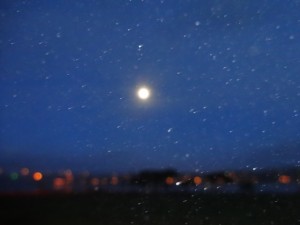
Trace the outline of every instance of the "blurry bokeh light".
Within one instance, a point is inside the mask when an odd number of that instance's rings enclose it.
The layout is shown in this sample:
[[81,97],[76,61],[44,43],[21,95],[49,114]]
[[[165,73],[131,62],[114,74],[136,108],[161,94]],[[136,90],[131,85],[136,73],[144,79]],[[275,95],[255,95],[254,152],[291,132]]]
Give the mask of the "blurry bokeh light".
[[41,172],[36,172],[33,174],[33,178],[35,181],[39,181],[43,179],[43,176]]
[[20,170],[20,174],[23,176],[28,176],[30,172],[28,168],[23,168]]
[[173,185],[175,182],[174,178],[172,177],[167,177],[165,181],[167,185]]
[[283,184],[288,184],[292,181],[291,180],[290,176],[286,175],[281,175],[280,177],[279,175],[278,181]]
[[200,185],[202,182],[202,178],[198,176],[195,176],[193,180],[195,185]]

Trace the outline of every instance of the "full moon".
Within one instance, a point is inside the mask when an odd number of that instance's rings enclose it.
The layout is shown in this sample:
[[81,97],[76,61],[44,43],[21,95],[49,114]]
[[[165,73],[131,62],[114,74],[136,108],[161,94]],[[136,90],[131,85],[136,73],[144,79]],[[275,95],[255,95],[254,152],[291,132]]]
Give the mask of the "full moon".
[[147,100],[150,96],[150,90],[146,87],[142,87],[138,89],[137,94],[138,97],[143,100]]

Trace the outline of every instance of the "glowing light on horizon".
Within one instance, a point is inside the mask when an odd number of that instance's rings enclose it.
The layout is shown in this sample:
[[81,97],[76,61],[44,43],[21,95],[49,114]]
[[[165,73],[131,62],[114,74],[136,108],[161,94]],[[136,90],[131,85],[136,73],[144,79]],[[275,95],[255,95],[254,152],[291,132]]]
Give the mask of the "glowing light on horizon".
[[66,180],[63,178],[58,177],[53,180],[53,185],[54,189],[58,190],[61,189],[65,188],[66,184]]
[[30,171],[29,170],[28,168],[23,168],[20,170],[20,174],[23,176],[28,176]]
[[91,184],[94,186],[99,186],[100,184],[100,179],[98,178],[92,178],[91,180]]
[[14,181],[18,179],[19,177],[18,173],[14,172],[10,174],[10,175],[11,180],[15,180]]
[[117,185],[119,182],[119,180],[117,176],[113,176],[111,179],[111,184],[113,185]]
[[279,175],[278,181],[283,184],[289,184],[291,181],[291,177],[287,175],[281,175],[280,177]]
[[195,176],[193,180],[195,184],[196,185],[200,185],[202,182],[202,178],[198,176]]
[[33,178],[35,181],[39,181],[43,179],[43,176],[41,172],[36,172],[33,174]]
[[166,184],[169,185],[173,185],[175,181],[176,180],[172,177],[167,177],[165,181]]

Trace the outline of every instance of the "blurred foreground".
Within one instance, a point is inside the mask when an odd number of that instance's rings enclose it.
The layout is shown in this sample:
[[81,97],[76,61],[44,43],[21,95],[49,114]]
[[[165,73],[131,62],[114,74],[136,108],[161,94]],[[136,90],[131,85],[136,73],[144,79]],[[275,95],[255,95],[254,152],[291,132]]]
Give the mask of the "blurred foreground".
[[17,224],[72,225],[80,224],[89,225],[145,224],[168,225],[183,225],[187,224],[192,225],[200,224],[213,225],[251,225],[255,224],[264,225],[268,225],[287,224],[291,225],[300,223],[299,204],[300,206],[300,195],[269,195],[261,194],[257,195],[247,194],[214,194],[160,193],[143,194],[133,193],[106,193],[98,192],[87,194],[62,194],[40,195],[8,195],[0,197],[0,224],[6,225]]
[[74,174],[71,170],[67,170],[55,173],[44,173],[37,171],[31,171],[27,168],[23,168],[18,172],[9,172],[0,174],[0,195],[15,194],[25,193],[26,194],[32,194],[37,193],[41,194],[66,193],[83,193],[102,192],[125,193],[166,193],[217,194],[260,194],[264,193],[269,194],[300,194],[300,169],[294,168],[275,170],[262,170],[255,168],[245,171],[224,171],[207,173],[203,172],[193,173],[179,173],[173,169],[159,170],[146,170],[136,174],[115,174],[107,175],[91,174],[88,171]]
[[298,213],[300,204],[300,174],[298,169],[272,170],[230,171],[210,173],[192,173],[180,174],[173,170],[153,170],[143,171],[137,174],[119,175],[98,175],[87,173],[73,174],[71,170],[67,170],[60,173],[50,174],[35,171],[31,172],[24,167],[19,173],[2,173],[0,177],[0,225],[18,224],[73,225],[79,224],[90,225],[94,224],[103,225],[131,224],[180,225],[194,225],[198,224],[213,225],[250,225],[257,224],[261,225],[300,224],[300,214]]

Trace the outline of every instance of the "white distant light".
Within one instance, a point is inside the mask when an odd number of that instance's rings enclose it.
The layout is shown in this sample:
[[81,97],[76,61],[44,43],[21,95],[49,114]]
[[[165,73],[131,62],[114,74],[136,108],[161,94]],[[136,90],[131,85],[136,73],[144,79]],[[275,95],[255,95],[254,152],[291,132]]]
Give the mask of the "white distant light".
[[150,91],[149,89],[145,87],[142,87],[138,89],[137,94],[140,99],[145,100],[149,98],[150,96]]
[[182,182],[176,182],[176,186],[182,185],[181,184]]

